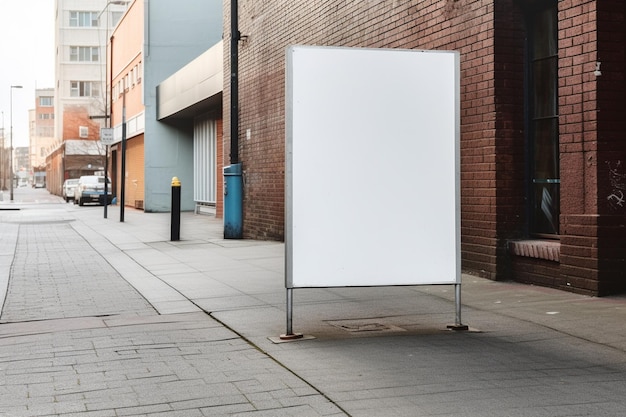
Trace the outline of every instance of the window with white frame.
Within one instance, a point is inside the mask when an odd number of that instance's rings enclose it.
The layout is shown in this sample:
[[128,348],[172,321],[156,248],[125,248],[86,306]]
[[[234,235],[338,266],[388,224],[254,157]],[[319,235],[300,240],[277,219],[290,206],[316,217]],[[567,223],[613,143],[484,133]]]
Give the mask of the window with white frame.
[[100,90],[98,82],[84,81],[70,81],[70,97],[96,97],[100,95]]
[[39,105],[42,107],[49,107],[53,106],[53,97],[47,96],[43,96],[39,97]]
[[80,11],[70,11],[70,27],[98,27],[98,12]]
[[70,61],[75,62],[99,62],[99,48],[90,46],[70,46]]
[[89,132],[89,130],[87,126],[79,126],[79,137],[82,138],[88,138]]

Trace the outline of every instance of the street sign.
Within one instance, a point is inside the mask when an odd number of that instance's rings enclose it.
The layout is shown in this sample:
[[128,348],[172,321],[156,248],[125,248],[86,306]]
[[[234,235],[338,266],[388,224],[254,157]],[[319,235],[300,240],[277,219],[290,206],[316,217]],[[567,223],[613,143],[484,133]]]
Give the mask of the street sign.
[[114,142],[114,129],[112,128],[101,128],[100,133],[100,139],[103,145],[112,145]]

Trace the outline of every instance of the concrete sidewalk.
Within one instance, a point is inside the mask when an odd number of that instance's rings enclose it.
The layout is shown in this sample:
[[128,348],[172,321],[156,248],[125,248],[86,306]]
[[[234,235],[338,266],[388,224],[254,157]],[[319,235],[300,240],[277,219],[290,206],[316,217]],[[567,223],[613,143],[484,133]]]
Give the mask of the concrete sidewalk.
[[[105,220],[102,207],[77,207],[62,204],[52,209],[27,208],[18,212],[0,213],[2,233],[0,281],[8,281],[6,267],[9,257],[12,263],[26,250],[19,245],[29,224],[54,225],[62,222],[72,229],[56,233],[75,233],[112,268],[100,278],[120,276],[124,280],[87,291],[126,294],[126,282],[145,298],[148,305],[141,307],[132,294],[122,296],[116,314],[85,310],[83,315],[61,319],[0,324],[0,371],[11,380],[10,368],[42,379],[34,383],[43,393],[40,405],[27,399],[24,388],[16,382],[0,387],[0,405],[9,397],[16,403],[5,415],[249,415],[456,416],[617,416],[626,410],[626,299],[622,297],[594,298],[520,284],[493,282],[467,275],[463,276],[463,322],[473,329],[468,332],[449,332],[445,326],[454,321],[454,289],[450,286],[294,289],[294,330],[315,338],[280,344],[269,340],[286,331],[283,243],[222,239],[222,221],[205,215],[181,214],[181,241],[170,242],[170,215],[125,209],[125,222],[119,222],[119,207],[110,206]],[[56,354],[30,365],[28,359],[9,359],[19,345],[43,354],[48,345]],[[73,365],[73,370],[47,368],[56,362]],[[83,372],[90,376],[78,388],[74,379]],[[20,304],[9,293],[5,307]],[[91,346],[79,348],[71,340]],[[39,414],[27,414],[38,406]],[[12,255],[11,244],[19,249]],[[62,400],[49,402],[51,396]]]

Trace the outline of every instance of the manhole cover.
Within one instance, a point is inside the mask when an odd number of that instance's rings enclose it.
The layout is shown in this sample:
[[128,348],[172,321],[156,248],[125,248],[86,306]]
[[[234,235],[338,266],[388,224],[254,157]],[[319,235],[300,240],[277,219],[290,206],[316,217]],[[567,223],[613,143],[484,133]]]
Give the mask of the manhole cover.
[[406,331],[406,330],[397,326],[385,323],[379,319],[368,319],[366,320],[360,319],[358,320],[352,320],[330,321],[328,323],[333,326],[349,332],[374,332],[397,331]]

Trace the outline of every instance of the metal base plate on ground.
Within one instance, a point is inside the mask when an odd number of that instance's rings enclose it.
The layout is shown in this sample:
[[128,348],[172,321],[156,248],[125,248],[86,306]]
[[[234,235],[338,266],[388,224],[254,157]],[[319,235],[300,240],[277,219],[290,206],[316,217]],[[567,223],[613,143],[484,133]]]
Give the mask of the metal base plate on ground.
[[300,333],[296,333],[292,335],[283,334],[278,337],[268,337],[269,340],[275,344],[285,343],[292,342],[315,339],[315,337],[311,335],[304,335]]

